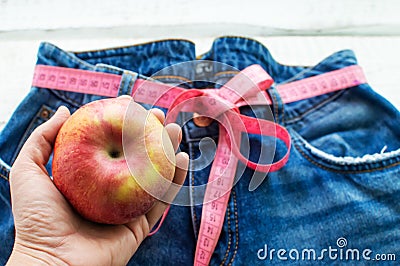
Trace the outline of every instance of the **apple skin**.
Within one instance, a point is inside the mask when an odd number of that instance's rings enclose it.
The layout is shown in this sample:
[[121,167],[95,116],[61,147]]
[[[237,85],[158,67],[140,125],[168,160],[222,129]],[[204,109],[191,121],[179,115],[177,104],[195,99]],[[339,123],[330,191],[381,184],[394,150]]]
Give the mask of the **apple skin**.
[[[75,209],[79,213],[85,218],[94,222],[108,224],[124,224],[145,213],[153,206],[157,198],[161,198],[167,190],[175,172],[175,154],[172,144],[164,127],[157,117],[138,104],[132,101],[130,97],[119,97],[95,101],[83,106],[70,116],[59,131],[55,142],[52,166],[53,182],[59,190]],[[146,182],[137,182],[137,174]],[[151,190],[151,195],[143,188],[143,184]]]

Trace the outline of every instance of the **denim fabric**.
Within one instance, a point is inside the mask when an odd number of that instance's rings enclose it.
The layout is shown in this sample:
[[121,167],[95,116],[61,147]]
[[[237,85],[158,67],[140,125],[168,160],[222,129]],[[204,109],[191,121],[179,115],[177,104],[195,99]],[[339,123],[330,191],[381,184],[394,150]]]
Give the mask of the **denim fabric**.
[[[247,169],[242,178],[234,188],[229,203],[224,230],[210,264],[218,264],[253,265],[271,263],[288,263],[277,258],[277,250],[282,249],[287,250],[283,257],[297,264],[301,258],[303,250],[313,249],[317,252],[316,257],[321,256],[320,251],[329,247],[345,254],[348,249],[357,249],[361,252],[366,249],[372,250],[371,258],[380,253],[395,253],[399,261],[400,251],[400,125],[400,114],[393,106],[372,90],[367,83],[356,87],[285,105],[277,109],[278,102],[272,108],[277,122],[289,129],[293,143],[289,161],[286,166],[277,172],[269,173],[269,177],[256,191],[248,192],[249,178],[253,172]],[[277,63],[266,48],[254,40],[228,37],[217,39],[214,43],[210,52],[200,58],[226,63],[240,69],[255,63],[260,64],[270,74],[277,84],[305,78],[358,63],[353,52],[348,50],[337,52],[315,66],[309,67],[289,67]],[[334,260],[329,258],[327,252],[324,257],[327,262],[353,263],[350,254],[348,262],[345,255]],[[296,261],[290,259],[289,252],[292,248],[300,251],[300,259]],[[194,182],[204,182],[198,178],[207,178],[207,172],[192,174]],[[198,151],[198,142],[192,141],[190,150],[195,156]],[[276,156],[281,158],[285,151],[278,142]],[[339,247],[336,241],[341,238],[347,239],[347,246]],[[200,215],[200,207],[194,207],[196,215]],[[263,256],[274,248],[273,256]],[[307,259],[308,251],[304,262],[316,262]],[[256,254],[261,248],[260,257]]]
[[[254,192],[249,192],[248,187],[253,171],[246,168],[241,178],[232,190],[221,235],[210,265],[263,265],[269,263],[288,263],[278,257],[278,249],[285,249],[287,260],[299,264],[289,257],[290,250],[299,250],[299,261],[313,263],[311,249],[316,250],[316,257],[321,256],[322,249],[336,249],[339,255],[351,248],[360,250],[371,249],[370,258],[379,253],[395,253],[400,260],[400,131],[399,126],[400,114],[392,105],[372,90],[367,83],[353,88],[283,105],[273,88],[269,92],[274,103],[271,107],[261,106],[240,109],[244,114],[271,119],[269,108],[271,108],[275,121],[283,125],[289,130],[293,141],[289,162],[281,170],[268,174],[268,178]],[[129,84],[139,75],[149,76],[170,65],[195,59],[194,43],[182,40],[166,40],[142,45],[79,53],[68,53],[48,43],[42,44],[39,50],[37,63],[123,74],[124,80],[120,87],[120,94],[129,94]],[[0,263],[5,261],[11,251],[14,236],[7,179],[9,170],[23,143],[35,127],[47,120],[60,105],[65,105],[73,111],[83,104],[101,98],[97,96],[32,88],[0,135],[0,233],[1,248]],[[215,40],[209,52],[202,55],[200,59],[222,62],[240,70],[252,64],[259,64],[274,78],[276,85],[309,77],[356,64],[356,58],[352,51],[346,50],[335,53],[314,66],[284,66],[275,61],[268,50],[255,40],[236,37],[223,37]],[[172,206],[166,220],[158,233],[146,239],[130,261],[131,265],[191,265],[193,261],[202,210],[201,206]],[[180,150],[187,151],[192,159],[201,156],[200,140],[208,136],[218,142],[218,127],[216,123],[200,129],[190,120],[183,128],[183,139]],[[211,165],[199,171],[193,160],[185,184],[193,187],[207,182]],[[157,72],[160,81],[174,84],[203,78],[193,68],[167,77]],[[212,70],[207,75],[218,87],[234,76],[234,72],[215,67],[211,63],[207,68]],[[267,141],[257,136],[250,136],[251,150],[251,159],[256,160],[261,149],[267,146]],[[275,158],[280,159],[286,151],[283,143],[277,142]],[[347,239],[347,246],[338,246],[339,240]],[[301,260],[302,250],[312,259]],[[325,251],[324,261],[333,262]],[[352,262],[339,257],[334,262]],[[197,82],[193,86],[198,87],[210,85]],[[214,152],[210,147],[206,152]]]

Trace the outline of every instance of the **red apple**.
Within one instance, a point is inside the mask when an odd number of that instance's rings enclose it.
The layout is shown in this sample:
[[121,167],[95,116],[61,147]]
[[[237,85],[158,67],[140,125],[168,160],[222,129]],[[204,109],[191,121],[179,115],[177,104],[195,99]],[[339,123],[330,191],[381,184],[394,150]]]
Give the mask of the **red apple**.
[[52,168],[53,180],[58,189],[78,212],[87,219],[98,223],[115,224],[124,224],[145,213],[153,206],[157,198],[161,198],[167,190],[174,175],[175,167],[175,153],[170,139],[162,124],[157,117],[127,97],[120,97],[95,101],[81,107],[64,123],[56,138]]

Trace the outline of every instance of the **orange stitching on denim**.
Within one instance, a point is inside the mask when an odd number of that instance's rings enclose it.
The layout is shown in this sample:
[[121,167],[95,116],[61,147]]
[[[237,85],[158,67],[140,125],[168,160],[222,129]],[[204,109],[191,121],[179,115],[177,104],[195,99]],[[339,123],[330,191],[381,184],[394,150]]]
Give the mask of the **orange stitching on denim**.
[[[1,165],[0,164],[1,170],[5,171],[8,175],[10,174],[10,170],[5,167],[6,166]],[[9,181],[9,177],[4,175],[0,173],[0,176],[6,180],[7,181]]]
[[304,158],[305,158],[313,164],[327,171],[336,172],[334,173],[348,174],[367,173],[371,173],[377,171],[384,170],[388,168],[394,167],[398,165],[400,165],[400,162],[399,162],[382,167],[372,169],[362,170],[338,170],[331,168],[325,166],[319,163],[307,155],[301,148],[296,141],[294,141],[294,145],[297,150],[301,153]]
[[6,175],[0,174],[0,176],[6,180],[7,181],[9,181],[8,177],[4,176]]
[[163,79],[177,79],[188,83],[192,83],[193,81],[189,79],[179,76],[171,75],[161,75],[157,76],[151,76],[151,78],[156,80]]
[[232,192],[234,203],[234,207],[235,225],[235,230],[236,242],[234,252],[232,257],[228,265],[232,265],[233,262],[235,258],[237,253],[239,240],[239,236],[238,217],[238,212],[236,196],[236,193],[233,189]]
[[219,72],[214,75],[215,77],[227,74],[237,74],[241,72],[239,71],[221,71],[223,72]]
[[227,251],[226,249],[225,255],[221,263],[220,262],[220,266],[224,264],[229,254],[231,246],[231,242],[232,242],[231,240],[232,236],[230,230],[230,215],[229,204],[227,209],[228,225],[228,244]]

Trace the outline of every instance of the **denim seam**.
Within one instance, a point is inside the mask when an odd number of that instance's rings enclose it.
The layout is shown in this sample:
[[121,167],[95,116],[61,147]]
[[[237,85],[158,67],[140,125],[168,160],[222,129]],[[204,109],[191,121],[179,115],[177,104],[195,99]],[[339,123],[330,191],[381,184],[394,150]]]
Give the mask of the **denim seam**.
[[280,124],[279,123],[279,117],[278,112],[279,112],[278,108],[279,108],[278,106],[276,97],[274,92],[271,93],[271,94],[273,98],[273,101],[274,111],[276,123]]
[[232,265],[233,262],[236,256],[238,250],[239,236],[238,218],[237,203],[236,197],[236,193],[233,189],[232,191],[233,199],[234,203],[234,207],[235,225],[235,232],[236,242],[234,250],[233,255],[228,265]]
[[[337,59],[336,58],[333,62],[331,61],[327,62],[323,61],[313,66],[306,66],[306,68],[301,71],[297,73],[291,77],[281,82],[277,83],[278,84],[280,85],[289,83],[293,81],[298,80],[304,79],[304,75],[310,72],[316,68],[317,67],[326,66],[330,66],[335,65],[341,62],[341,60]],[[341,67],[336,70],[341,69],[346,67]],[[315,75],[313,76],[318,76],[319,74]]]
[[[85,60],[81,59],[77,56],[75,55],[78,53],[70,52],[65,52],[64,51],[63,56],[69,57],[72,62],[79,64],[82,64],[91,69],[93,69],[93,65],[89,63],[88,64]],[[58,62],[58,60],[57,56],[54,56],[54,54],[52,54],[48,56],[50,57],[45,59],[53,59]],[[48,44],[52,46],[52,52],[53,52],[55,48],[56,50],[60,51],[61,49],[57,47],[55,47],[51,44],[50,43],[46,43],[44,44]]]
[[[1,170],[9,174],[10,173],[9,169],[8,169],[2,165],[1,166]],[[0,172],[0,176],[3,178],[7,181],[9,181],[9,178],[1,173]]]
[[158,76],[151,76],[151,78],[155,80],[164,79],[176,79],[186,83],[193,83],[193,81],[182,76],[168,75],[160,75]]
[[286,124],[292,124],[297,122],[302,119],[309,114],[317,110],[323,106],[333,101],[342,96],[345,92],[345,90],[343,90],[335,93],[330,97],[321,102],[319,102],[309,108],[309,109],[302,113],[297,116],[291,118],[287,120],[286,119]]
[[64,102],[66,102],[72,106],[79,108],[82,104],[77,102],[74,100],[69,98],[64,95],[64,92],[68,92],[69,91],[54,90],[56,89],[48,88],[44,88],[33,86],[31,86],[31,91],[32,89],[41,90],[47,90],[51,93],[55,95],[55,96],[59,98]]
[[0,175],[1,177],[7,181],[9,181],[9,180],[5,175],[1,174]]
[[[193,226],[194,234],[196,237],[198,235],[198,231],[196,226],[197,224],[197,219],[198,221],[196,214],[195,209],[194,211],[195,206],[194,205],[191,209],[192,217],[192,222]],[[190,174],[191,187],[192,195],[194,195],[194,174]],[[194,158],[193,149],[190,149],[189,147],[190,158]],[[190,172],[193,172],[192,169],[190,169]],[[192,165],[191,163],[190,165]]]
[[281,85],[289,83],[294,81],[303,79],[305,73],[306,74],[312,71],[317,65],[315,66],[309,66],[301,71],[297,73],[291,77],[281,82],[277,83],[277,84]]
[[[52,93],[62,100],[63,102],[67,102],[68,103],[76,108],[80,108],[78,107],[82,106],[82,103],[80,103],[68,97],[63,93],[68,91],[61,91],[55,90],[51,88],[45,88],[47,89]],[[41,89],[40,87],[39,89]]]
[[[274,99],[274,109],[276,105],[276,117],[278,118],[277,122],[279,125],[279,109],[278,98],[276,94],[274,93],[276,92],[279,96],[279,93],[276,89],[275,92],[274,92],[271,93]],[[282,112],[281,110],[282,118],[281,125],[284,125],[285,121],[285,104],[280,104],[282,107]],[[280,100],[279,98],[279,102],[282,102],[281,98]]]
[[[249,40],[255,43],[259,46],[265,46],[258,41],[252,38],[251,38],[244,36],[226,35],[223,36],[219,36],[221,37],[214,38],[213,43],[216,44],[219,40],[220,42],[223,41],[225,39],[234,39],[238,40],[242,39],[245,40]],[[213,52],[213,50],[206,52],[197,56],[196,58],[200,58],[204,56],[205,55],[210,54],[208,53]]]
[[238,74],[239,73],[241,72],[239,71],[220,71],[222,72],[218,72],[214,74],[214,78],[215,77],[223,75],[233,75],[233,76]]
[[364,170],[338,170],[325,166],[313,159],[304,152],[297,142],[299,141],[294,141],[294,145],[297,150],[301,153],[301,155],[313,164],[327,171],[329,171],[342,174],[350,174],[365,173],[369,173],[383,170],[400,165],[400,162],[398,162],[382,167]]
[[227,210],[227,214],[228,222],[227,220],[228,234],[228,246],[225,253],[224,257],[221,263],[220,262],[220,266],[223,265],[226,261],[228,257],[230,250],[232,241],[231,239],[232,237],[230,227],[231,223],[230,218],[230,211],[228,207]]
[[[194,44],[195,43],[189,40],[176,38],[172,38],[170,39],[164,39],[152,41],[129,45],[122,46],[118,46],[110,48],[99,49],[80,51],[75,51],[71,52],[77,55],[82,55],[88,53],[95,53],[107,51],[111,49],[115,51],[116,50],[122,50],[126,48],[136,47],[152,45],[155,43],[172,42],[184,42],[192,44]],[[110,55],[109,57],[116,55],[130,55],[133,53],[125,52],[121,52],[122,53],[118,53]],[[96,57],[94,56],[89,57],[91,58],[101,58],[105,57],[102,54],[101,56]]]

